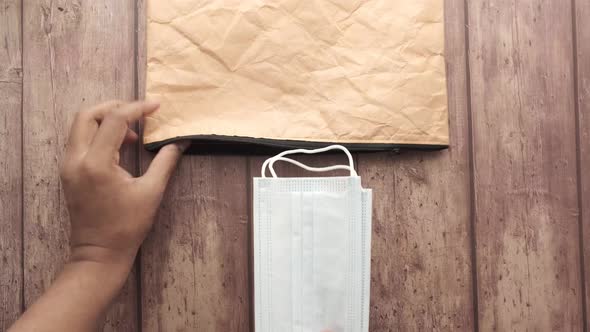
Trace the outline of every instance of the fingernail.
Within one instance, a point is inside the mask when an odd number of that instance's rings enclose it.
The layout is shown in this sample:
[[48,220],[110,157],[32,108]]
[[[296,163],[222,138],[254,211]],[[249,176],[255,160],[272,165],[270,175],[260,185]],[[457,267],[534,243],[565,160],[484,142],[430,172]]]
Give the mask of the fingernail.
[[185,152],[188,147],[190,146],[191,142],[188,140],[184,140],[182,141],[176,142],[175,144],[181,152]]

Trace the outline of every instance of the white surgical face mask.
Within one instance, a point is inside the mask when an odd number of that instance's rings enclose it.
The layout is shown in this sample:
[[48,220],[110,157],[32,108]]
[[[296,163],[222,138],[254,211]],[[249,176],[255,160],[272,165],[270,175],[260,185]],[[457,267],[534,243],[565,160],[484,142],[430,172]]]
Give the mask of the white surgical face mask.
[[[321,332],[327,330],[334,332],[347,332],[368,331],[370,267],[371,209],[372,196],[370,190],[361,188],[361,182],[355,171],[352,156],[343,146],[335,145],[320,149],[287,151],[265,161],[262,170],[262,178],[254,178],[253,210],[254,214],[255,324],[256,332],[298,331]],[[340,148],[349,157],[349,165],[339,165],[321,168],[310,167],[283,156],[296,153],[315,153]],[[285,161],[315,172],[337,169],[350,170],[350,177],[278,178],[272,166],[275,161]],[[273,178],[265,178],[267,166]]]

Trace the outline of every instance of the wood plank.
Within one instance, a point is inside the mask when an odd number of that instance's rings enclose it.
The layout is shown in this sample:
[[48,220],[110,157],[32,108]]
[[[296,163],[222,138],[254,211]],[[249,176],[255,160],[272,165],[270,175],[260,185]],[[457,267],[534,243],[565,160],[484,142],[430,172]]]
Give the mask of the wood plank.
[[[247,158],[243,156],[199,156],[191,155],[183,158],[170,184],[154,228],[141,249],[142,331],[250,331],[249,303],[250,285],[248,266],[249,258],[249,228],[247,198]],[[144,98],[145,74],[145,1],[139,0],[138,5],[138,59],[139,97]],[[141,149],[142,171],[146,170],[153,155]]]
[[5,331],[17,319],[22,309],[22,272],[22,163],[22,110],[21,99],[22,95],[21,26],[21,16],[22,4],[21,0],[0,0],[0,150],[0,224],[2,225],[0,233],[0,285],[0,331]]
[[590,324],[590,314],[588,307],[590,300],[590,225],[590,205],[588,204],[590,197],[590,177],[586,170],[590,169],[590,63],[588,60],[590,57],[590,23],[587,21],[590,16],[590,1],[576,1],[576,39],[577,47],[577,85],[579,133],[579,155],[580,161],[578,173],[579,172],[580,189],[579,205],[581,209],[580,225],[582,229],[581,236],[583,247],[583,262],[585,281],[585,288],[586,310],[585,314],[586,322],[586,329]]
[[399,155],[384,153],[359,155],[359,171],[365,187],[373,188],[373,222],[370,331],[457,330],[473,330],[474,324],[470,237],[470,184],[466,74],[465,27],[463,1],[445,1],[446,52],[451,144],[448,150],[437,152],[406,152]]
[[165,331],[192,330],[215,331],[247,331],[249,326],[248,229],[248,218],[246,186],[246,166],[244,157],[185,156],[170,184],[152,232],[142,247],[141,259],[143,331]]
[[478,294],[479,298],[479,325],[481,330],[543,330],[582,331],[582,316],[576,173],[576,149],[573,74],[572,10],[570,1],[503,1],[477,0],[468,2],[471,85],[475,192]]
[[[73,115],[78,111],[109,99],[132,100],[134,95],[134,2],[130,0],[86,1],[70,0],[52,1],[46,0],[26,3],[24,7],[24,149],[24,207],[25,259],[25,302],[28,306],[48,287],[67,257],[69,228],[67,212],[58,176],[58,164],[63,156],[65,143]],[[132,274],[121,295],[106,318],[104,331],[138,331],[136,277]],[[137,168],[136,148],[132,147],[122,153],[122,163],[134,174]]]

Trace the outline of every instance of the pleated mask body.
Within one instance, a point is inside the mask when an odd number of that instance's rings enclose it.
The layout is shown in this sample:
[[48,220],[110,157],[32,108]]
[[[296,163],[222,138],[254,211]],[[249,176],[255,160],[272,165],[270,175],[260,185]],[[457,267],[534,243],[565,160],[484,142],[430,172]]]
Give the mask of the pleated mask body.
[[[253,209],[254,213],[254,264],[255,286],[255,319],[256,331],[368,331],[370,267],[371,208],[372,197],[371,190],[362,188],[360,178],[355,174],[352,163],[347,166],[335,166],[351,170],[351,176],[339,177],[309,177],[299,178],[263,177],[254,179]],[[293,161],[282,154],[264,164],[272,166],[275,161]],[[313,171],[322,169],[306,167]]]

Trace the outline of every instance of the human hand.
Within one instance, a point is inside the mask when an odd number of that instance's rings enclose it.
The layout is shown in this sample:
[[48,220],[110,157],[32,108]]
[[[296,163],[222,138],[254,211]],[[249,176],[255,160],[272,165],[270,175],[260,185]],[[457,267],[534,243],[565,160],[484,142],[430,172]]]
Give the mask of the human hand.
[[98,106],[90,110],[78,113],[72,127],[64,161],[61,170],[61,177],[70,215],[71,231],[71,261],[89,261],[121,265],[130,268],[138,249],[152,225],[168,181],[178,161],[188,144],[186,142],[164,146],[155,157],[146,173],[142,176],[136,178],[119,166],[119,149],[123,143],[136,141],[138,137],[129,127],[130,124],[159,109],[159,104],[144,102],[125,103],[119,102],[110,102]]
[[173,144],[163,147],[152,162],[145,175],[135,178],[119,166],[119,149],[123,143],[137,141],[137,135],[129,128],[129,124],[158,109],[158,104],[142,102],[128,103],[110,102],[78,114],[73,124],[61,172],[62,181],[70,215],[71,233],[71,258],[51,285],[9,330],[13,332],[28,331],[96,331],[100,325],[100,319],[111,302],[124,284],[138,249],[152,224],[168,180],[188,142]]

